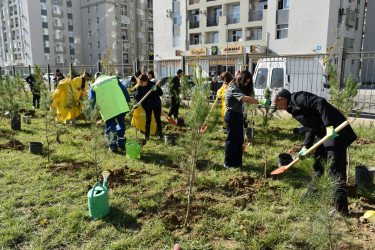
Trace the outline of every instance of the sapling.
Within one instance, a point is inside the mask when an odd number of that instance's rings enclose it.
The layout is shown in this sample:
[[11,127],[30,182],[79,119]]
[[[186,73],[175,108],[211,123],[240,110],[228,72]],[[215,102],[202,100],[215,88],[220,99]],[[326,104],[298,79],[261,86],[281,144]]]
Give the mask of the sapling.
[[15,146],[15,141],[13,127],[17,122],[20,122],[19,117],[18,111],[19,107],[19,102],[16,98],[17,93],[18,91],[16,83],[13,79],[12,81],[10,77],[7,73],[4,80],[0,79],[0,105],[2,106],[3,110],[5,110],[9,111],[10,115],[11,127],[11,135],[14,148]]
[[200,66],[197,66],[197,70],[195,71],[193,81],[197,87],[193,90],[192,95],[192,105],[190,109],[186,120],[190,127],[189,132],[185,138],[185,158],[190,165],[190,170],[188,186],[187,209],[184,225],[185,227],[187,225],[190,213],[191,198],[196,175],[197,162],[200,157],[204,155],[204,150],[205,146],[203,142],[205,134],[200,132],[200,127],[204,122],[208,114],[210,108],[209,101],[209,90],[204,88],[204,83],[206,79],[202,77],[202,70]]
[[[267,178],[267,150],[269,138],[269,130],[268,132],[269,126],[269,122],[270,120],[273,116],[273,114],[276,110],[274,107],[271,111],[271,106],[267,105],[260,109],[260,110],[262,114],[262,124],[261,122],[263,136],[264,138],[264,158],[265,162],[264,167],[264,177]],[[265,90],[264,98],[269,99],[270,99],[271,95],[271,92],[269,88],[267,87]]]
[[181,85],[182,91],[181,91],[183,99],[188,100],[188,109],[190,106],[190,101],[192,93],[190,92],[193,90],[191,90],[193,86],[190,84],[189,84],[187,76],[184,74],[182,74],[181,81]]

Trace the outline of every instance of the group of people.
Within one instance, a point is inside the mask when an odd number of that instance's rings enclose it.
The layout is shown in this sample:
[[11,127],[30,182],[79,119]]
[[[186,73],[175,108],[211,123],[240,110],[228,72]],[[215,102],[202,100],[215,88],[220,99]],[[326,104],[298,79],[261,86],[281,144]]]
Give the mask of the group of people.
[[313,145],[315,138],[318,140],[329,134],[329,139],[316,149],[314,156],[314,164],[313,168],[315,176],[309,186],[307,193],[303,195],[303,198],[309,197],[315,195],[316,191],[314,187],[314,179],[323,175],[325,165],[330,165],[329,172],[338,179],[338,183],[334,187],[333,194],[334,210],[345,216],[348,214],[348,204],[346,186],[346,149],[357,137],[350,125],[341,130],[338,136],[333,130],[346,120],[342,113],[335,108],[323,98],[307,92],[302,91],[291,93],[287,90],[282,88],[273,90],[271,100],[267,99],[262,99],[258,100],[252,97],[253,93],[253,85],[251,73],[247,71],[241,71],[236,75],[235,79],[231,78],[226,71],[220,76],[224,83],[222,88],[226,88],[226,90],[220,89],[217,94],[222,98],[224,97],[226,110],[224,118],[227,129],[227,136],[225,148],[225,157],[224,166],[228,169],[242,167],[242,160],[243,126],[243,103],[270,105],[271,101],[275,105],[280,109],[285,110],[304,126],[306,130],[305,136],[304,145],[299,154],[300,159],[304,159],[303,154]]

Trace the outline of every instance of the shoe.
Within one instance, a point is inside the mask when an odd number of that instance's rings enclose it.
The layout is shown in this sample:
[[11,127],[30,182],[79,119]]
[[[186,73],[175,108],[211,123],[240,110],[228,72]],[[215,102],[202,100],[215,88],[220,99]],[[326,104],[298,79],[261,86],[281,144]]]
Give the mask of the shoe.
[[240,168],[240,166],[229,166],[225,164],[224,163],[224,168],[229,169],[227,170],[232,170]]
[[121,152],[125,152],[126,148],[125,149],[125,144],[118,147],[118,148]]
[[163,135],[159,135],[158,139],[159,137],[159,140],[163,140]]
[[109,150],[113,153],[119,153],[120,152],[118,148],[114,148],[116,149],[109,148]]

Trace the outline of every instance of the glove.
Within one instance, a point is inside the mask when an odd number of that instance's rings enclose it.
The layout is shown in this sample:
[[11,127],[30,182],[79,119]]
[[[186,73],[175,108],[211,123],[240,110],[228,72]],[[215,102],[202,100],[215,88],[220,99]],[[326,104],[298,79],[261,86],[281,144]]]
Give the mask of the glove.
[[339,135],[335,133],[333,126],[328,126],[330,127],[326,127],[326,133],[329,137],[333,139],[339,136]]
[[267,106],[271,105],[271,100],[269,99],[259,99],[258,102],[260,104]]
[[298,153],[300,160],[304,160],[305,158],[306,157],[302,155],[308,150],[306,149],[308,148],[304,147],[298,152],[300,153]]
[[156,91],[157,87],[156,85],[153,85],[151,88],[152,91]]
[[133,109],[137,109],[139,106],[138,102],[137,104],[136,102],[133,106]]

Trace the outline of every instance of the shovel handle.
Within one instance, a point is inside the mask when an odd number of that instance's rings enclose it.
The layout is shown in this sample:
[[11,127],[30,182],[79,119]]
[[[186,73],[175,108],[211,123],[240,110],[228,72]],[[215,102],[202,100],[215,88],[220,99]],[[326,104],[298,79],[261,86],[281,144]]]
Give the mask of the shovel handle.
[[[312,152],[314,150],[329,139],[330,137],[331,136],[327,135],[324,137],[307,150],[302,156],[305,156]],[[335,133],[337,133],[349,124],[349,122],[347,121],[345,121],[337,127],[336,127],[335,131],[334,129]],[[292,166],[300,160],[300,158],[296,158],[295,160],[290,163],[290,164],[285,167],[285,171],[286,170]]]
[[132,91],[133,91],[138,88],[139,84],[138,82],[131,90]]
[[208,121],[210,117],[210,115],[214,108],[219,98],[220,97],[217,97],[214,102],[205,120],[202,126],[206,124]]

